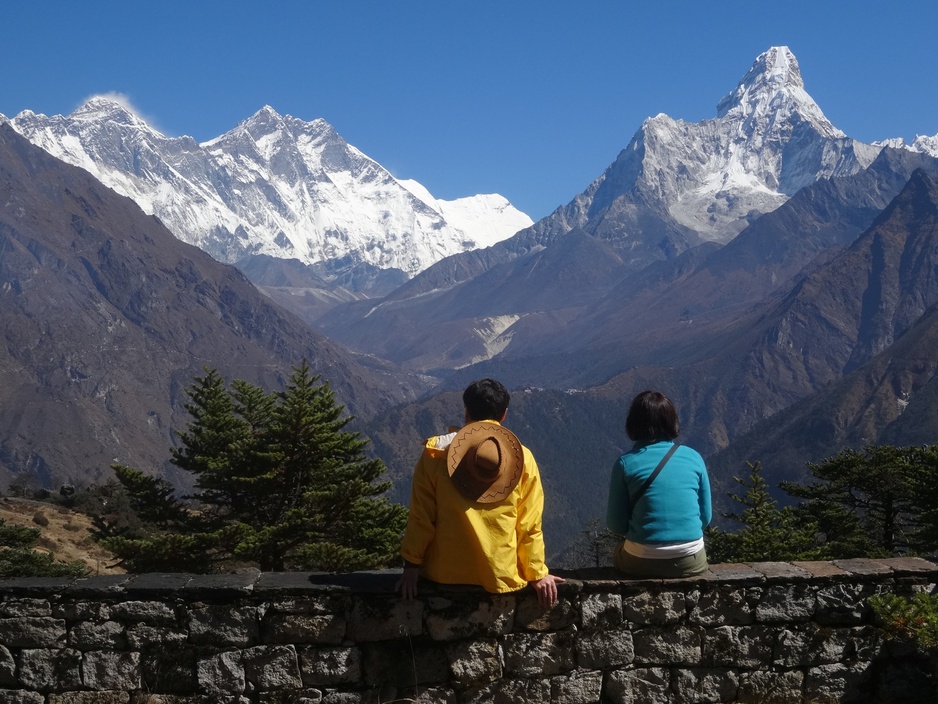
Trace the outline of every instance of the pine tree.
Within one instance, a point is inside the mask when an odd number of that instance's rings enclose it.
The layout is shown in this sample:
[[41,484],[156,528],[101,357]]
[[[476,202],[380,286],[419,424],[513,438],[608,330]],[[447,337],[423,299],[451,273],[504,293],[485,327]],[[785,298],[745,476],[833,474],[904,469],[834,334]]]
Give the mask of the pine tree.
[[810,521],[803,521],[791,507],[777,509],[777,503],[771,496],[762,473],[761,462],[746,463],[750,470],[748,480],[734,477],[734,481],[746,489],[745,495],[730,494],[731,499],[744,507],[741,513],[726,512],[723,516],[743,525],[735,534],[712,528],[707,531],[707,545],[708,557],[713,563],[731,562],[782,561],[818,559],[823,555],[816,542],[816,525]]
[[321,382],[304,359],[283,391],[271,394],[242,380],[233,381],[230,390],[216,371],[210,371],[189,389],[191,423],[180,435],[180,447],[172,451],[172,463],[195,476],[194,504],[188,508],[167,493],[166,485],[128,468],[115,468],[138,516],[148,526],[145,536],[108,538],[105,543],[133,570],[185,569],[192,571],[207,571],[235,563],[257,564],[262,570],[305,569],[343,571],[384,566],[395,556],[406,520],[406,509],[382,498],[390,484],[378,481],[386,471],[382,462],[366,457],[367,440],[344,429],[352,419],[336,401],[328,384]]
[[848,449],[817,464],[809,463],[808,468],[817,481],[807,486],[786,482],[781,487],[788,493],[803,500],[798,512],[816,522],[824,538],[827,550],[835,557],[887,556],[934,549],[935,491],[934,487],[938,479],[938,453],[935,446],[897,448],[892,446],[870,446],[861,451]]

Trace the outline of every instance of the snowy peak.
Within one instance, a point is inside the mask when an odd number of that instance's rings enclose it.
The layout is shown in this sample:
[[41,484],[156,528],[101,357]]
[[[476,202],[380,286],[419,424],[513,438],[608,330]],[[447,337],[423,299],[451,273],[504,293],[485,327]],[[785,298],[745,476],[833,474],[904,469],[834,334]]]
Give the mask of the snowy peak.
[[717,106],[718,118],[755,119],[769,115],[780,115],[786,117],[796,114],[809,122],[824,136],[830,138],[842,138],[847,136],[831,124],[817,104],[806,91],[797,59],[787,46],[771,48],[756,58],[753,64],[735,89],[724,97]]
[[318,264],[337,279],[362,266],[398,270],[411,277],[444,257],[502,240],[533,223],[509,204],[489,197],[448,202],[416,197],[384,168],[348,143],[322,118],[309,122],[280,114],[268,104],[224,135],[199,145],[189,137],[166,137],[153,129],[118,98],[94,97],[67,117],[38,115],[25,111],[9,122],[20,134],[55,156],[87,170],[112,189],[136,201],[145,212],[156,215],[181,239],[202,248],[221,261],[234,263],[254,254]]
[[142,128],[152,132],[156,132],[122,102],[114,98],[106,96],[94,96],[86,101],[67,117],[71,120],[85,122],[106,122]]
[[758,56],[735,89],[718,103],[717,117],[693,123],[660,114],[646,119],[626,149],[588,189],[539,229],[563,234],[576,225],[612,238],[627,238],[631,252],[642,252],[641,242],[647,244],[644,257],[634,256],[639,263],[680,252],[702,241],[727,243],[757,217],[780,206],[797,191],[819,179],[852,174],[870,165],[882,148],[857,142],[832,125],[806,90],[797,59],[787,47],[773,47]]

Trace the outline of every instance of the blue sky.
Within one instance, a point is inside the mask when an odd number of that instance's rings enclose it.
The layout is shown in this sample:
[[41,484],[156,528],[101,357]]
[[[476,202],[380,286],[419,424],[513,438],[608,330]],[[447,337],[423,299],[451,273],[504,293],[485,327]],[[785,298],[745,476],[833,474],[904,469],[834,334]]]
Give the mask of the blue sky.
[[225,132],[266,104],[303,120],[325,118],[347,140],[401,178],[415,178],[441,199],[498,191],[536,220],[571,200],[611,163],[646,117],[662,112],[691,122],[713,117],[717,101],[734,87],[759,53],[774,45],[789,45],[799,61],[808,91],[836,126],[862,141],[938,133],[938,1],[883,2],[826,0],[671,2],[509,0],[462,3],[446,0],[322,1],[162,0],[158,2],[29,0],[0,6],[0,112],[10,117],[25,109],[48,114],[67,114],[93,94],[122,93],[145,119],[167,135],[190,135],[202,142]]

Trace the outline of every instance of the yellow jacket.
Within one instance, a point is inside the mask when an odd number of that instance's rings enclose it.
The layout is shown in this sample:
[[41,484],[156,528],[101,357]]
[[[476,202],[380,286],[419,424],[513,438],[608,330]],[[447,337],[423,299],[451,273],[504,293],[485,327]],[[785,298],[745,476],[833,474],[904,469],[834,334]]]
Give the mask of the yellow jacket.
[[400,554],[404,559],[420,566],[422,576],[435,582],[451,584],[477,584],[494,593],[515,591],[548,574],[541,526],[544,496],[537,465],[531,452],[523,446],[524,467],[521,479],[511,494],[500,503],[480,504],[463,497],[450,480],[446,466],[447,449],[456,433],[429,438],[414,470],[408,522]]

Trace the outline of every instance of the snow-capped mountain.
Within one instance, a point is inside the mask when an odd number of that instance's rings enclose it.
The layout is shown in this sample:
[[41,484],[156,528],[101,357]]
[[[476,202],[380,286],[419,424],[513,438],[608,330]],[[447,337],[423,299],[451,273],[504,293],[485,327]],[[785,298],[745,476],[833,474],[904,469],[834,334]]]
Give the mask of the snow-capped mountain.
[[[739,234],[807,188],[855,177],[881,157],[885,147],[855,141],[836,128],[806,91],[797,61],[787,47],[774,47],[758,56],[735,88],[717,103],[716,116],[693,124],[661,114],[646,120],[614,162],[582,193],[538,223],[485,251],[458,255],[434,265],[381,301],[342,304],[318,320],[320,328],[344,344],[426,371],[489,360],[580,349],[586,340],[614,340],[602,350],[615,350],[612,361],[602,363],[601,374],[613,375],[622,356],[619,331],[629,330],[638,318],[663,314],[660,309],[632,310],[623,285],[657,280],[673,268],[685,272],[722,247],[730,258],[744,248],[747,267],[731,263],[722,270],[747,272],[771,262],[773,274],[764,269],[768,288],[787,280],[821,250],[842,245],[860,232],[844,225],[867,226],[872,202],[884,207],[909,177],[902,163],[876,171],[883,175],[860,188],[870,188],[864,203],[840,208],[847,222],[816,232],[826,213],[807,217],[803,226],[791,215],[785,227],[767,228],[746,247],[736,247]],[[740,306],[769,289],[742,285],[738,278],[726,293],[716,284],[693,291],[675,315],[688,317],[712,304]],[[401,329],[410,331],[403,341],[392,333]],[[646,320],[646,327],[656,329],[660,324]],[[797,244],[786,246],[787,237],[794,237]],[[573,363],[558,369],[581,369]],[[820,198],[841,201],[823,193]]]
[[667,257],[703,241],[727,243],[758,216],[776,208],[801,188],[821,178],[853,174],[869,165],[883,147],[852,140],[834,126],[806,91],[797,60],[787,46],[773,47],[757,57],[736,88],[718,102],[716,118],[691,123],[662,114],[646,119],[627,146],[601,176],[571,202],[534,226],[542,239],[551,239],[578,226],[607,239],[628,241],[636,266],[662,256],[661,247]]
[[20,134],[53,155],[87,170],[109,187],[133,199],[146,212],[160,218],[180,239],[200,247],[222,261],[232,263],[255,253],[325,265],[325,271],[337,271],[360,264],[403,271],[409,277],[448,255],[494,244],[533,223],[500,195],[480,195],[453,201],[437,201],[419,183],[398,181],[380,165],[344,140],[326,120],[306,122],[265,107],[227,133],[200,145],[189,137],[166,137],[115,100],[94,97],[68,116],[47,116],[24,111],[9,121]]
[[938,135],[931,136],[917,135],[911,144],[906,143],[903,138],[893,138],[875,142],[876,146],[886,146],[907,149],[914,152],[923,153],[934,157],[938,157]]

